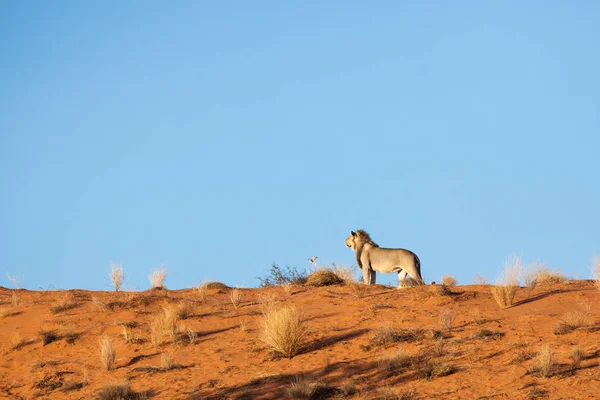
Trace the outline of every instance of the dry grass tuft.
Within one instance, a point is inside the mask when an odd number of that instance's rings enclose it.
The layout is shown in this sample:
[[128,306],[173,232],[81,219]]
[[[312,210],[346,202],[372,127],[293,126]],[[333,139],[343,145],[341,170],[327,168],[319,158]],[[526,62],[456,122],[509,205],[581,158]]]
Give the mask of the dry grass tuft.
[[64,293],[53,303],[51,307],[51,313],[56,314],[75,308],[77,305],[74,300],[74,297],[69,293]]
[[445,285],[435,285],[434,287],[435,289],[434,293],[438,296],[448,296],[453,294],[452,290],[448,287]]
[[116,292],[118,292],[119,291],[121,287],[125,277],[123,269],[122,264],[113,264],[112,267],[111,271],[109,275],[110,277]]
[[115,353],[114,346],[111,339],[107,336],[103,336],[100,340],[100,360],[102,365],[106,371],[112,370],[115,359]]
[[471,337],[471,338],[476,339],[493,339],[500,338],[505,336],[505,332],[495,331],[491,331],[486,329],[482,329],[474,333]]
[[261,322],[260,339],[270,348],[286,357],[291,358],[298,353],[302,346],[307,335],[308,331],[303,313],[295,307],[287,307],[270,311],[264,315]]
[[125,343],[128,344],[140,344],[143,342],[142,338],[138,335],[134,333],[130,332],[129,328],[125,327],[123,327],[122,335]]
[[561,283],[565,281],[566,277],[557,270],[549,270],[542,266],[544,265],[538,263],[528,267],[524,273],[523,281],[524,285],[528,288],[528,298],[532,291],[539,285],[543,285]]
[[209,289],[230,289],[230,287],[223,283],[219,282],[210,282],[206,283],[206,288]]
[[40,329],[39,334],[41,337],[42,341],[42,345],[44,346],[60,339],[60,337],[58,333],[54,330],[52,330]]
[[400,282],[401,287],[406,288],[411,288],[420,286],[424,285],[424,281],[410,277],[406,278]]
[[262,314],[265,315],[274,310],[276,306],[277,300],[278,302],[277,295],[274,291],[268,291],[258,295],[258,300]]
[[240,289],[239,288],[235,288],[231,291],[230,296],[230,298],[231,302],[235,308],[238,308],[241,303],[242,299],[242,293]]
[[379,400],[411,400],[415,399],[415,392],[412,390],[406,391],[402,391],[398,389],[387,386],[379,387],[376,392],[374,399]]
[[574,366],[577,367],[585,357],[585,353],[580,347],[576,346],[572,348],[571,353],[571,359],[573,363]]
[[573,311],[565,314],[562,319],[560,319],[557,326],[554,330],[553,333],[557,335],[567,334],[577,329],[585,326],[589,326],[593,324],[593,320],[588,313],[580,311]]
[[447,286],[445,287],[451,288],[455,287],[457,285],[457,281],[453,276],[449,275],[444,275],[442,278],[442,285]]
[[549,345],[542,345],[539,350],[535,359],[534,364],[528,372],[536,374],[542,378],[548,378],[552,376],[554,369],[554,356],[552,351]]
[[379,367],[384,370],[388,377],[398,375],[404,372],[413,364],[413,360],[411,356],[406,355],[402,349],[398,349],[392,356],[383,358],[379,361]]
[[594,259],[594,264],[592,268],[592,273],[594,280],[594,285],[599,291],[600,289],[600,259]]
[[473,283],[473,284],[478,285],[485,285],[486,283],[486,279],[484,276],[477,274],[474,276]]
[[317,287],[333,285],[338,285],[344,283],[344,280],[339,276],[333,270],[326,268],[321,268],[309,274],[307,278],[306,285],[311,286],[317,286]]
[[415,368],[417,375],[420,379],[430,380],[437,377],[447,376],[455,372],[456,370],[455,368],[444,363],[438,362],[432,360],[428,360],[421,358],[416,362]]
[[491,287],[491,292],[495,300],[500,307],[505,308],[512,306],[516,293],[521,272],[521,262],[519,258],[515,258],[513,262],[508,262],[506,263],[502,278],[498,281],[497,285]]
[[112,384],[105,386],[99,391],[98,396],[98,400],[144,400],[148,399],[148,395],[144,392],[136,392],[131,389],[129,382],[125,381],[121,383]]
[[393,343],[410,342],[416,341],[421,339],[425,336],[425,331],[417,328],[401,329],[397,329],[390,326],[385,326],[376,329],[369,343],[373,346],[385,346]]
[[164,288],[164,282],[166,278],[167,274],[167,268],[165,267],[161,267],[163,268],[153,270],[150,274],[149,277],[149,281],[152,289],[153,288]]
[[346,281],[345,283],[348,288],[349,288],[352,295],[357,298],[363,298],[366,293],[367,287],[367,285],[364,285],[355,281]]
[[192,316],[194,311],[192,306],[189,302],[184,300],[178,304],[174,307],[174,312],[175,312],[178,319],[183,320],[184,320]]
[[335,274],[345,282],[355,282],[355,275],[356,269],[355,267],[339,266],[334,264],[334,270]]
[[290,387],[286,389],[287,398],[298,400],[309,400],[319,398],[330,398],[333,393],[339,392],[335,388],[331,387],[320,381],[301,376],[296,376],[290,385]]
[[340,389],[340,395],[343,397],[348,397],[354,395],[357,391],[355,382],[351,380],[347,379],[343,381],[342,382],[339,389]]
[[454,320],[456,316],[456,311],[452,309],[444,308],[446,309],[441,310],[439,319],[441,328],[448,331],[452,330]]
[[476,309],[472,309],[470,313],[473,320],[476,324],[481,325],[485,324],[487,322],[485,318],[479,308],[474,308]]
[[172,369],[174,364],[174,363],[173,359],[171,355],[166,353],[162,353],[161,358],[161,366],[160,368],[164,371],[168,371]]
[[8,317],[13,316],[20,314],[20,312],[16,311],[11,308],[2,306],[1,308],[0,306],[0,319],[3,319]]
[[104,312],[111,311],[113,311],[113,308],[107,303],[103,301],[97,297],[96,296],[92,296],[92,300],[94,304]]
[[159,346],[169,341],[173,343],[177,342],[178,333],[177,324],[179,319],[176,307],[170,306],[163,306],[163,310],[156,315],[150,322],[150,340],[154,346]]
[[281,285],[281,286],[286,294],[289,295],[291,295],[293,292],[293,284],[289,283],[285,283]]
[[199,284],[196,288],[201,302],[204,304],[208,303],[207,302],[208,288],[208,282],[204,281],[203,282]]

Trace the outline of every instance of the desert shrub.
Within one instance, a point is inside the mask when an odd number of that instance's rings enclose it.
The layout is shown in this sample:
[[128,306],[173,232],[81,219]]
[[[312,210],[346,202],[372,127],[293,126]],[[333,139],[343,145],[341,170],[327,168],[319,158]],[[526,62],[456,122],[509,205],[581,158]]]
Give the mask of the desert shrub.
[[453,276],[449,275],[444,275],[442,278],[442,285],[443,285],[449,288],[455,287],[457,285],[457,281]]
[[413,361],[411,356],[405,354],[402,349],[397,349],[397,351],[391,356],[383,358],[379,360],[379,367],[384,370],[387,375],[390,376],[397,375],[402,373],[412,365]]
[[262,314],[265,315],[274,310],[277,302],[277,297],[276,293],[272,291],[267,291],[269,292],[260,293],[257,298],[259,303]]
[[130,344],[139,344],[143,342],[142,338],[138,335],[134,333],[131,332],[128,328],[124,326],[123,328],[122,335],[125,343]]
[[239,288],[235,288],[231,291],[230,296],[230,298],[231,302],[235,308],[238,308],[241,303],[242,299],[242,293],[240,289]]
[[175,314],[176,312],[177,319],[184,320],[188,318],[192,315],[194,311],[192,305],[187,301],[183,301],[179,303],[174,307]]
[[558,335],[565,334],[569,333],[577,329],[582,327],[591,325],[593,321],[588,313],[580,311],[573,311],[565,314],[558,322],[557,326],[554,331],[554,334]]
[[370,341],[371,346],[385,346],[393,343],[410,342],[416,341],[422,339],[425,334],[424,330],[416,328],[400,329],[389,326],[376,328]]
[[474,333],[471,337],[471,338],[476,339],[482,339],[491,338],[495,339],[496,338],[500,338],[505,336],[505,333],[498,331],[491,331],[486,329],[482,329]]
[[576,346],[572,348],[571,353],[571,357],[574,366],[578,366],[585,357],[585,353],[580,347]]
[[60,339],[60,335],[54,330],[40,329],[39,334],[41,338],[42,342],[43,347],[44,346]]
[[423,356],[417,356],[413,358],[413,367],[415,370],[417,376],[421,379],[430,380],[437,377],[447,376],[455,372],[457,370],[455,368],[444,363],[431,360]]
[[111,339],[107,336],[103,336],[100,340],[100,357],[101,363],[105,370],[109,371],[112,370],[115,359],[115,353],[114,346]]
[[374,399],[379,400],[411,400],[415,399],[415,392],[412,390],[404,391],[400,389],[389,387],[391,386],[384,386],[379,388],[375,391],[375,395]]
[[221,282],[213,281],[214,282],[210,282],[206,283],[206,288],[209,289],[230,289],[230,287],[225,284]]
[[474,274],[473,284],[478,285],[484,285],[486,284],[486,280],[485,276],[477,274],[475,276]]
[[291,358],[298,353],[304,343],[308,330],[303,313],[295,307],[286,307],[284,308],[271,310],[264,315],[260,327],[260,339],[270,348],[286,357]]
[[260,281],[260,287],[279,286],[286,284],[301,285],[305,284],[307,279],[307,275],[306,271],[300,271],[295,267],[286,266],[285,269],[278,266],[277,264],[273,263],[269,271],[269,276],[265,277],[260,277],[256,278]]
[[74,297],[69,293],[65,293],[58,297],[58,298],[51,306],[51,311],[54,315],[71,309],[76,307],[77,305],[74,300]]
[[143,392],[136,392],[131,389],[129,382],[125,381],[121,383],[107,385],[100,389],[98,393],[98,400],[144,400],[148,399],[147,393]]
[[167,268],[165,267],[161,267],[163,268],[153,270],[150,274],[149,277],[149,281],[152,289],[153,288],[164,288],[164,282],[166,278],[167,274]]
[[592,272],[594,280],[594,285],[599,291],[600,289],[600,259],[594,259],[594,264],[592,268]]
[[556,270],[549,270],[544,267],[540,264],[536,264],[528,267],[524,272],[523,283],[528,289],[528,297],[537,285],[542,285],[560,283],[565,281],[566,277]]
[[479,308],[474,308],[476,309],[472,309],[470,313],[473,320],[473,322],[474,322],[479,325],[484,325],[482,324],[486,323],[486,320]]
[[170,341],[174,343],[177,341],[178,330],[177,327],[177,323],[179,319],[177,309],[171,306],[163,306],[163,310],[156,315],[150,322],[150,339],[153,345],[159,346],[166,342]]
[[208,282],[203,281],[203,282],[199,284],[196,288],[197,291],[201,302],[206,305],[207,300],[208,288],[207,286]]
[[403,288],[410,288],[419,286],[424,285],[424,281],[410,277],[408,277],[401,281],[400,284]]
[[441,328],[448,331],[452,330],[454,320],[456,316],[456,311],[451,309],[446,308],[442,310],[441,310],[439,319]]
[[542,345],[540,348],[534,361],[534,365],[530,368],[531,369],[527,372],[536,374],[542,378],[547,378],[551,376],[553,372],[554,368],[554,358],[553,353],[549,345]]
[[491,287],[491,292],[495,300],[500,307],[504,308],[512,306],[517,289],[521,270],[521,262],[519,258],[515,258],[513,262],[507,262],[502,276],[497,283],[497,285]]
[[323,286],[336,285],[344,283],[344,280],[337,275],[333,270],[326,268],[321,268],[309,274],[305,284],[309,286],[315,286],[319,287]]
[[110,277],[116,292],[118,292],[120,289],[125,278],[123,268],[121,264],[113,264],[112,267],[111,271],[109,275]]
[[296,376],[290,385],[285,391],[289,399],[302,400],[309,400],[317,398],[329,398],[333,394],[337,392],[336,388],[331,387],[320,381],[301,376]]

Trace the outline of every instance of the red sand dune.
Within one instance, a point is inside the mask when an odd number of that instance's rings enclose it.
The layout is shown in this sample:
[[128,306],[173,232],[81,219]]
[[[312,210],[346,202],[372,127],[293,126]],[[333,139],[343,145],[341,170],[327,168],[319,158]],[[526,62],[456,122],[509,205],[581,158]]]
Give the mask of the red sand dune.
[[[539,286],[529,294],[527,288],[519,288],[513,308],[500,309],[490,294],[490,285],[456,286],[451,294],[440,294],[438,286],[425,286],[400,290],[379,285],[369,286],[359,299],[348,286],[296,287],[289,295],[280,287],[242,290],[242,303],[236,308],[231,304],[229,289],[209,290],[206,304],[202,303],[197,290],[155,290],[143,292],[37,291],[0,289],[0,397],[14,399],[46,398],[59,399],[96,399],[102,387],[115,382],[129,381],[134,391],[146,391],[150,399],[287,399],[286,392],[294,378],[301,375],[335,388],[353,381],[357,392],[349,396],[332,389],[320,398],[378,399],[394,392],[399,398],[428,399],[525,399],[529,398],[572,399],[600,398],[600,293],[590,281],[568,281],[558,284]],[[258,339],[262,315],[259,297],[268,292],[276,293],[278,303],[294,305],[306,313],[309,334],[300,354],[290,359],[277,357]],[[150,322],[164,304],[190,304],[192,315],[178,323],[181,335],[176,344],[153,345],[150,340]],[[372,341],[379,327],[416,328],[416,340],[377,346]],[[534,368],[536,351],[548,344],[555,355],[550,377],[541,378]],[[113,371],[105,371],[100,363],[99,340],[106,334],[114,343],[116,358]],[[385,361],[398,353],[399,349],[420,362],[390,370]],[[555,334],[559,320],[581,319],[583,326],[568,333]],[[440,314],[447,310],[456,314],[451,329],[441,332]],[[427,378],[427,369],[446,365],[449,375]],[[43,346],[41,330],[55,331],[56,340]],[[576,345],[584,352],[582,360],[574,364],[570,355]],[[127,344],[123,336],[124,324],[135,341]],[[172,359],[172,368],[164,370],[164,354]],[[66,310],[51,311],[62,301]],[[192,344],[188,332],[196,336]]]

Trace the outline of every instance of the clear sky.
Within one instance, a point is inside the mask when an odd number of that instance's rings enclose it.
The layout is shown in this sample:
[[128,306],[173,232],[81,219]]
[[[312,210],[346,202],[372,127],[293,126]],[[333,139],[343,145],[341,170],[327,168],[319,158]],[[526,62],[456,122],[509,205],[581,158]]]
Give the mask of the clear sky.
[[[424,278],[428,282],[450,273],[462,284],[470,284],[477,273],[494,282],[508,257],[519,254],[525,263],[539,261],[572,277],[589,278],[592,258],[600,255],[600,3],[592,1],[504,1],[500,2],[382,1],[192,1],[137,1],[3,1],[0,9],[0,286],[13,287],[5,275],[18,276],[26,289],[109,288],[110,262],[123,263],[129,289],[147,289],[149,271],[166,264],[168,288],[188,288],[206,279],[253,288],[273,263],[308,269],[308,258],[317,254],[321,263],[355,264],[354,253],[343,244],[350,231],[364,227],[381,246],[410,248],[420,256]],[[378,275],[378,282],[396,282],[395,274]]]

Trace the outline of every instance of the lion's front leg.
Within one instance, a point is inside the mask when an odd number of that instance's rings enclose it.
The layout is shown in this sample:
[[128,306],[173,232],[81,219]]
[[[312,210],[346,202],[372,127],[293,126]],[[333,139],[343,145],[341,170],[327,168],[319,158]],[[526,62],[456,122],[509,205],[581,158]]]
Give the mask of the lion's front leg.
[[368,285],[370,280],[370,268],[366,267],[363,267],[362,269],[364,284]]

